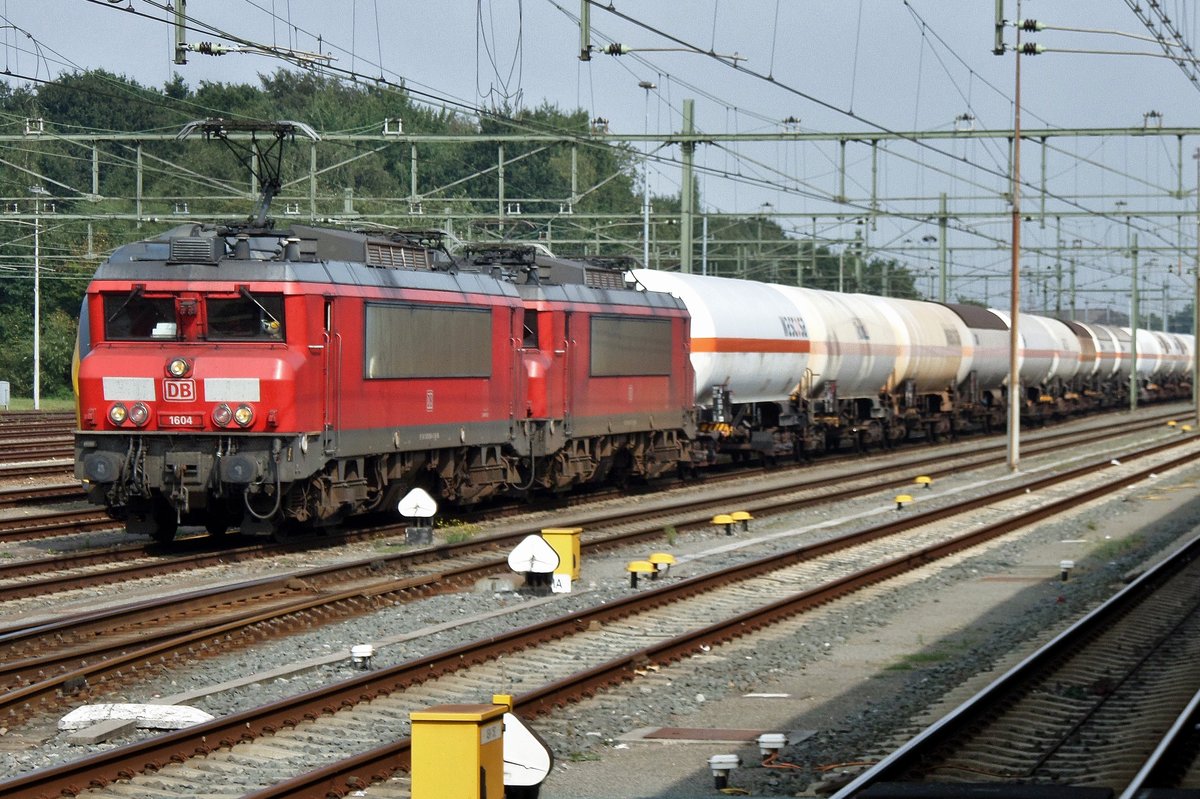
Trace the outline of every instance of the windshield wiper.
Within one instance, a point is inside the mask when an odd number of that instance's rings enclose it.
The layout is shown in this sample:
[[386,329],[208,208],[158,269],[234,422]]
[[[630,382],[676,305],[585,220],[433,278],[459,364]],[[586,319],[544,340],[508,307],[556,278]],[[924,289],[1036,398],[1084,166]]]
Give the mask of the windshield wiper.
[[124,302],[116,310],[112,315],[107,318],[106,324],[114,321],[135,298],[140,298],[144,291],[144,287],[140,285],[136,285],[131,290]]
[[258,299],[253,296],[249,289],[243,286],[239,291],[241,295],[252,302],[274,323],[281,328],[281,323]]

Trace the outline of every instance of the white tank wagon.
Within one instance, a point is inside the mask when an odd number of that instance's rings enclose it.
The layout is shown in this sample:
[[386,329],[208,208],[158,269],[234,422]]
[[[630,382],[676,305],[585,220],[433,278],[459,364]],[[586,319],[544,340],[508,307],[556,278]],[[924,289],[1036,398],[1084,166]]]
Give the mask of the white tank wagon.
[[[1018,331],[1020,346],[1018,357],[1019,372],[1022,385],[1031,391],[1049,388],[1056,381],[1060,382],[1072,380],[1078,371],[1083,348],[1076,333],[1064,323],[1057,320],[1032,314],[1023,313],[1019,316]],[[1006,327],[1010,324],[1010,314],[1004,311],[992,309],[993,313],[1002,320]]]
[[[1121,375],[1122,362],[1126,359],[1127,347],[1123,347],[1117,328],[1108,325],[1067,322],[1078,335],[1080,330],[1084,331],[1095,343],[1097,347],[1095,369],[1092,376],[1103,385],[1120,379]],[[1084,335],[1080,333],[1080,339],[1084,340]],[[1128,379],[1128,370],[1124,376]]]
[[[948,401],[959,381],[967,374],[972,351],[967,327],[955,313],[934,304],[640,269],[630,275],[648,290],[664,291],[679,297],[692,313],[692,361],[696,376],[695,396],[711,420],[705,431],[720,436],[722,448],[801,452],[845,446],[889,442],[912,435],[953,432]],[[933,425],[922,415],[927,412],[945,415]],[[771,432],[744,435],[741,428]]]
[[[694,394],[701,422],[698,446],[708,458],[721,451],[739,458],[757,452],[765,457],[798,456],[816,450],[885,445],[902,440],[1001,428],[1007,415],[1007,383],[1010,367],[1008,313],[979,306],[931,303],[858,294],[845,294],[732,279],[637,269],[629,276],[647,290],[665,292],[680,298],[691,315],[690,357],[695,374]],[[1024,421],[1040,421],[1118,402],[1127,395],[1130,364],[1129,334],[1115,327],[1068,322],[1022,313],[1018,359]],[[1176,387],[1189,382],[1191,338],[1139,332],[1139,366]]]
[[1156,381],[1177,379],[1187,374],[1191,364],[1190,353],[1180,335],[1159,331],[1150,333],[1158,342],[1160,346],[1160,370],[1153,376]]
[[1169,334],[1175,337],[1182,349],[1182,356],[1184,367],[1183,371],[1178,375],[1182,378],[1190,381],[1193,377],[1194,363],[1194,355],[1196,343],[1195,336],[1188,334],[1180,334]]
[[[904,344],[895,340],[894,328],[873,306],[854,302],[849,295],[746,281],[639,269],[631,272],[633,278],[648,290],[669,292],[682,300],[692,316],[691,358],[696,376],[695,396],[698,404],[706,408],[711,422],[703,430],[718,438],[725,451],[750,450],[785,454],[836,446],[840,437],[866,435],[870,426],[872,439],[883,440],[883,419],[889,411],[879,400],[895,367],[896,354]],[[863,430],[843,430],[843,405],[859,403],[851,417],[863,419]]]
[[903,342],[897,356],[895,369],[889,381],[888,389],[903,391],[907,385],[918,393],[937,393],[951,391],[968,377],[974,355],[974,344],[970,331],[960,316],[944,305],[910,300],[862,295],[853,295],[865,305],[875,305],[891,323],[896,332],[897,339]]
[[859,399],[866,398],[875,399],[886,389],[898,356],[907,346],[907,341],[898,337],[893,327],[874,305],[861,303],[862,295],[848,295],[787,286],[774,286],[792,305],[807,329],[811,348],[809,370],[798,387],[799,394],[806,399],[830,398]]
[[[1107,325],[1066,322],[1072,331],[1077,334],[1083,346],[1080,370],[1073,385],[1088,404],[1101,406],[1127,403],[1132,358],[1130,329]],[[1191,390],[1194,338],[1190,335],[1139,330],[1137,339],[1140,398],[1149,400],[1187,397]]]
[[[1140,400],[1149,400],[1161,398],[1171,398],[1184,395],[1182,386],[1186,384],[1190,393],[1190,385],[1194,338],[1158,331],[1151,331],[1139,328],[1137,332],[1137,382]],[[1129,328],[1121,328],[1124,333],[1129,334]],[[1124,373],[1128,378],[1128,369]]]
[[[807,324],[820,325],[820,319],[803,317],[793,301],[773,285],[748,281],[638,269],[631,272],[636,281],[649,290],[670,293],[683,301],[691,316],[691,359],[695,372],[697,404],[703,405],[720,404],[722,391],[726,398],[739,403],[784,402],[792,395],[809,370],[811,338]],[[819,326],[815,333],[819,339],[823,331]],[[714,387],[719,387],[714,398]]]

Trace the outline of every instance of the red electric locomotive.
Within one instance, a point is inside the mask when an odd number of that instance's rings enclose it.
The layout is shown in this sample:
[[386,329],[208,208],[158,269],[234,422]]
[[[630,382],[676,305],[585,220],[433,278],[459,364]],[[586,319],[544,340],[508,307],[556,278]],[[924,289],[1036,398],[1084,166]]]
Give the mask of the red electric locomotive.
[[88,347],[78,369],[80,429],[76,437],[76,475],[86,482],[90,499],[126,520],[127,529],[169,541],[179,524],[203,524],[210,532],[278,530],[292,523],[329,524],[356,513],[392,508],[415,485],[458,504],[529,489],[555,490],[608,478],[659,475],[683,462],[694,423],[687,313],[676,298],[626,287],[622,269],[546,258],[530,249],[479,251],[457,260],[405,237],[295,226],[287,230],[187,225],[119,249],[99,268],[86,294]]

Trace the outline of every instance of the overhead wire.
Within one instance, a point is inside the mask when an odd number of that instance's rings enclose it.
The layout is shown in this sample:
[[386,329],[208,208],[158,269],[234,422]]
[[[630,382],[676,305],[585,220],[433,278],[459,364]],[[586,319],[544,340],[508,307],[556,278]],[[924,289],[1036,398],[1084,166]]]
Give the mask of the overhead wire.
[[[957,156],[920,139],[915,134],[905,133],[855,113],[852,109],[845,109],[790,84],[774,79],[739,63],[731,57],[708,51],[676,35],[666,31],[616,8],[615,3],[602,4],[599,0],[583,0],[594,6],[626,22],[700,55],[705,56],[738,72],[769,83],[783,91],[805,99],[825,109],[850,117],[875,130],[952,160],[962,160]],[[1103,218],[1112,218],[1108,212],[1086,207],[1066,197],[1055,195],[1056,200]],[[1010,176],[999,170],[982,165],[971,163],[974,167],[1003,180],[1009,180]],[[1035,189],[1022,177],[1021,184]],[[1154,235],[1155,231],[1143,231]]]
[[[956,156],[952,153],[950,157],[966,163],[970,163],[970,159],[964,156]],[[751,112],[745,109],[737,109],[735,113],[739,119],[741,114],[750,114]],[[715,43],[715,34],[717,14],[717,10],[714,6],[714,29],[713,34]],[[471,109],[467,111],[463,109],[466,113],[474,114],[478,109]],[[439,96],[436,101],[439,102],[444,102],[446,98]],[[358,75],[351,75],[352,79],[356,82],[358,82]],[[289,28],[289,30],[299,30],[299,28]],[[975,72],[971,72],[972,76],[974,76]],[[855,118],[862,119],[856,115]],[[786,186],[782,189],[786,191]],[[88,0],[93,2],[96,0]],[[161,3],[157,5],[161,7]],[[905,5],[908,5],[906,1]],[[381,67],[381,72],[383,71]],[[937,148],[932,149],[937,150]]]

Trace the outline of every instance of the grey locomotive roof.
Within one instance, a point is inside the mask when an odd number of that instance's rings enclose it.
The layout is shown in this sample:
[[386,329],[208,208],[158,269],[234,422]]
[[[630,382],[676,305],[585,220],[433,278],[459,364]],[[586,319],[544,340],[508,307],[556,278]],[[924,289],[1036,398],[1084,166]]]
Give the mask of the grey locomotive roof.
[[[178,226],[153,238],[121,246],[97,270],[95,278],[127,281],[176,280],[198,283],[219,281],[321,283],[370,287],[419,289],[563,301],[663,308],[682,308],[683,304],[671,295],[640,291],[625,286],[620,268],[533,254],[520,245],[500,245],[482,255],[453,261],[443,252],[414,244],[415,237],[398,234],[359,232],[299,225],[277,231],[251,231],[191,224]],[[404,253],[416,253],[422,266],[414,268],[401,265]]]
[[604,304],[681,309],[685,307],[681,300],[665,292],[652,292],[623,289],[617,290],[591,287],[579,284],[567,284],[563,285],[522,285],[517,287],[520,296],[527,301],[540,300],[555,302],[599,303]]

